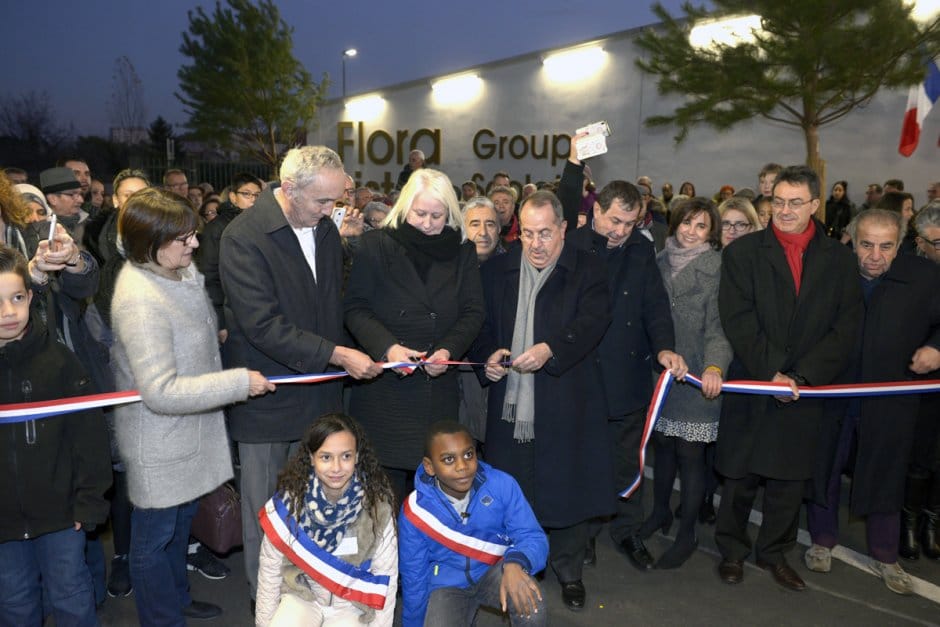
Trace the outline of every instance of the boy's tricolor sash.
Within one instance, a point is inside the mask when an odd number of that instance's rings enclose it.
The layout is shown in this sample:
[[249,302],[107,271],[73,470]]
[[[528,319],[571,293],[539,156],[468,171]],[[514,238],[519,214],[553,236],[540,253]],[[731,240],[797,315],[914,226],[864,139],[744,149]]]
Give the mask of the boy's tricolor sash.
[[[382,609],[385,605],[389,582],[388,575],[375,575],[340,559],[321,548],[301,530],[289,513],[285,504],[279,496],[274,495],[259,512],[260,524],[269,540],[282,554],[314,580],[334,594],[349,601],[355,601],[376,609]],[[299,535],[292,534],[291,529],[299,530]]]
[[485,538],[468,535],[452,525],[441,520],[431,512],[420,505],[417,499],[418,493],[414,490],[403,503],[403,511],[405,516],[415,527],[433,540],[462,555],[490,565],[497,564],[511,545],[508,541],[493,533],[487,533]]

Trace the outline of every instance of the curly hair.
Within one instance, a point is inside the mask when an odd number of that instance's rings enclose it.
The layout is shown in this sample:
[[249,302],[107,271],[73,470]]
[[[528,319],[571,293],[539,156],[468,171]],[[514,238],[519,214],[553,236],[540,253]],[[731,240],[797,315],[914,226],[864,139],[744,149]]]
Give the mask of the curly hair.
[[387,503],[393,511],[392,519],[394,520],[395,498],[389,479],[381,466],[364,430],[356,420],[344,413],[330,413],[318,417],[306,431],[300,442],[300,448],[290,459],[278,477],[277,490],[285,499],[288,510],[296,520],[303,507],[311,470],[311,457],[323,444],[327,437],[335,433],[346,431],[352,434],[356,440],[357,456],[356,473],[364,491],[364,499],[363,508],[367,510],[373,522],[374,530],[377,536],[381,530],[376,528],[379,505],[383,502]]
[[19,192],[16,191],[6,175],[0,172],[0,216],[5,224],[21,227],[25,226],[31,211]]

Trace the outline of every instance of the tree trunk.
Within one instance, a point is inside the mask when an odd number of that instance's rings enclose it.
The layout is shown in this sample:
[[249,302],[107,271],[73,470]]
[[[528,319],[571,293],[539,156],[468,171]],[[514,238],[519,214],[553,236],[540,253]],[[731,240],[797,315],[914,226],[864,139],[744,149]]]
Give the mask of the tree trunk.
[[819,151],[819,130],[818,125],[810,124],[804,127],[804,132],[806,147],[806,164],[816,172],[819,178],[820,184],[820,206],[816,213],[816,218],[825,223],[826,217],[826,181],[825,162],[821,157]]

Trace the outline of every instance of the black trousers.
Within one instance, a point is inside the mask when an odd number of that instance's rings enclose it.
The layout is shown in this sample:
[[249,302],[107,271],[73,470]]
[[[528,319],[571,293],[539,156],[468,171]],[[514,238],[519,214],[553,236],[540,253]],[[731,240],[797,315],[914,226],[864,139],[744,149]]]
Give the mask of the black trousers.
[[[642,470],[639,466],[639,451],[647,410],[643,409],[629,414],[609,419],[607,424],[608,442],[613,465],[615,489],[621,491],[630,485],[638,473]],[[627,538],[637,534],[645,519],[643,503],[645,478],[629,499],[618,498],[616,514],[610,522],[609,533],[615,544],[619,544]],[[589,538],[596,537],[604,524],[604,520],[594,519],[589,524],[587,532]]]
[[[582,521],[572,526],[563,528],[544,528],[548,536],[549,544],[549,563],[559,581],[563,583],[581,580],[588,535],[589,521]],[[520,471],[514,476],[531,504],[536,485],[539,480],[536,467],[534,443],[515,444],[516,455]]]
[[752,544],[748,532],[748,520],[760,483],[764,480],[763,519],[756,541],[756,556],[758,560],[772,564],[780,563],[787,552],[795,546],[805,481],[801,480],[782,480],[762,477],[755,474],[749,474],[744,477],[735,479],[726,478],[716,524],[716,543],[723,557],[730,560],[745,560],[751,552]]

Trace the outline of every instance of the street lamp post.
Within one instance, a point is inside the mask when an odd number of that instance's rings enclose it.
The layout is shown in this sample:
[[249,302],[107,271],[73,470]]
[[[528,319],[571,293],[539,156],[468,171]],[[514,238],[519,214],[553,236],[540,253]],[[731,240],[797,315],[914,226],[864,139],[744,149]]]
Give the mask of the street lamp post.
[[348,49],[344,50],[341,57],[342,61],[342,95],[344,99],[346,96],[346,59],[355,57],[357,54],[357,49],[353,48]]

